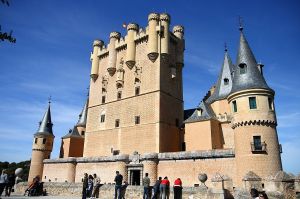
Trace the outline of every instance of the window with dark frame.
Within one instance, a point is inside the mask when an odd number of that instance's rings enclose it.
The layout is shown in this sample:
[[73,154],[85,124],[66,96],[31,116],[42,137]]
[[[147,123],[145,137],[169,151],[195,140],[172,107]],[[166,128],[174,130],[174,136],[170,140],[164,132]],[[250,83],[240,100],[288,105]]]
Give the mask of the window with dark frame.
[[136,96],[140,94],[140,87],[138,86],[136,87],[135,88],[135,94]]
[[120,121],[121,120],[117,119],[115,121],[115,127],[119,127],[120,125]]
[[232,102],[233,108],[233,112],[237,112],[237,105],[236,101],[234,101]]
[[250,109],[257,109],[256,98],[257,97],[249,97],[249,105]]
[[104,104],[106,100],[106,96],[104,96],[106,95],[102,96],[102,104]]
[[140,124],[140,116],[135,116],[135,124]]
[[122,91],[118,91],[117,96],[117,100],[120,100],[122,97]]
[[105,122],[105,114],[102,114],[101,117],[100,122],[103,123]]
[[261,136],[253,136],[253,142],[255,151],[262,151],[262,149]]

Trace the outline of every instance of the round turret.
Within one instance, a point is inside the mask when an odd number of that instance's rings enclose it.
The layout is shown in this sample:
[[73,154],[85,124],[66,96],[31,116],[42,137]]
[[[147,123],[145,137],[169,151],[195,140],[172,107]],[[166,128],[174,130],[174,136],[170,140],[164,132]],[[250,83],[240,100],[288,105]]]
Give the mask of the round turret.
[[113,76],[116,70],[116,66],[117,52],[115,47],[116,43],[116,41],[120,39],[121,34],[118,32],[111,32],[110,35],[110,42],[108,48],[109,53],[108,64],[107,70],[110,75]]
[[148,41],[148,58],[154,63],[158,56],[158,36],[156,28],[158,26],[159,18],[159,14],[155,13],[150,13],[148,17],[148,36],[149,34]]
[[101,40],[94,40],[93,45],[92,60],[91,58],[92,62],[91,74],[90,76],[95,82],[98,77],[99,65],[99,60],[98,53],[100,49],[101,51],[101,49],[104,44],[105,43]]
[[182,39],[183,39],[184,33],[184,27],[180,25],[177,25],[173,27],[173,33],[177,38]]
[[137,31],[138,33],[139,26],[137,24],[131,23],[130,23],[127,27],[128,34],[126,39],[127,44],[126,59],[126,64],[131,70],[134,65],[135,65],[136,61],[135,59],[136,55],[136,50],[135,39],[134,41]]
[[165,13],[161,13],[160,16],[161,25],[163,29],[163,31],[160,38],[161,38],[161,56],[163,60],[167,60],[169,56],[169,40],[170,42],[169,35],[169,30],[170,20],[171,20],[169,15]]

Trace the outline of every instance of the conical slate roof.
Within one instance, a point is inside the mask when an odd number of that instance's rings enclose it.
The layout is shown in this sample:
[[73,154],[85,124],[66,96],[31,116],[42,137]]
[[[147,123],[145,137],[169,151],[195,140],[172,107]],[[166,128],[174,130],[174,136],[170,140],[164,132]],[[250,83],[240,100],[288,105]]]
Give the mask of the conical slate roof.
[[214,118],[214,116],[215,116],[213,112],[207,103],[203,101],[201,101],[199,106],[198,107],[190,117],[184,121],[184,123],[188,123],[193,122],[206,120]]
[[61,138],[64,139],[74,137],[81,137],[78,131],[76,126],[74,126],[72,130],[71,128],[69,131],[70,132]]
[[51,114],[50,105],[50,101],[47,109],[47,110],[44,115],[42,120],[39,124],[39,129],[38,127],[37,133],[33,134],[36,136],[37,135],[45,135],[49,136],[50,135],[54,136],[53,133],[52,127],[53,125],[51,119]]
[[225,49],[225,52],[223,64],[217,82],[215,90],[211,96],[205,101],[208,103],[213,103],[213,102],[221,99],[225,99],[230,93],[232,88],[232,79],[233,65],[230,57],[227,51],[227,49]]
[[[231,93],[234,93],[242,90],[251,89],[256,89],[258,88],[267,89],[273,92],[274,92],[267,84],[263,76],[260,72],[258,68],[258,65],[254,56],[241,28],[240,35],[239,49],[238,52],[236,64],[234,72],[233,83]],[[240,74],[240,65],[242,65],[243,64],[247,65],[246,66],[246,70],[245,74]]]
[[89,97],[86,101],[86,102],[83,108],[81,113],[79,115],[79,119],[76,125],[77,126],[87,127],[86,126],[87,116],[88,106]]

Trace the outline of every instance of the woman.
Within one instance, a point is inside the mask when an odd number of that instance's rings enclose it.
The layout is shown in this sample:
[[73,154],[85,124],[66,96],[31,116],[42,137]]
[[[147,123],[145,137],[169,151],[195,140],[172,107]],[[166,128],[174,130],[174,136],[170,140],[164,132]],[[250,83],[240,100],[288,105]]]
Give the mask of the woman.
[[173,185],[174,193],[174,199],[182,199],[182,182],[180,178],[177,178],[174,182],[174,187]]
[[167,176],[161,181],[160,188],[160,198],[163,199],[169,199],[169,191],[170,183]]

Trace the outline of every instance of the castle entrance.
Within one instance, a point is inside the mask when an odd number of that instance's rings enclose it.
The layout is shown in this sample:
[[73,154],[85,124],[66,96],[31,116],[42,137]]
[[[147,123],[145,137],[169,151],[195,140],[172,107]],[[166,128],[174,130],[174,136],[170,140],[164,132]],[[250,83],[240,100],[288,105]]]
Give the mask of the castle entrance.
[[133,185],[140,185],[141,179],[141,170],[131,170],[130,173],[130,183],[128,184]]

